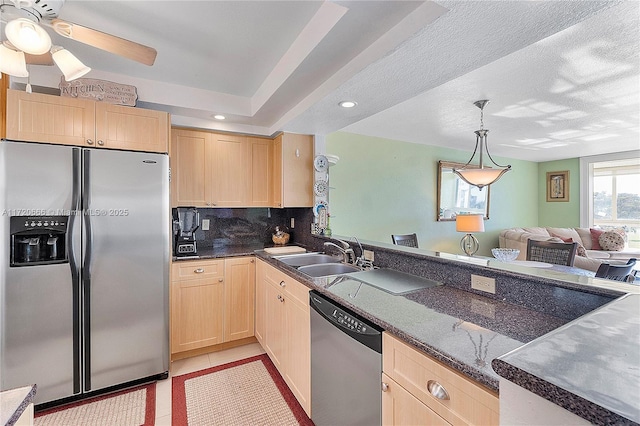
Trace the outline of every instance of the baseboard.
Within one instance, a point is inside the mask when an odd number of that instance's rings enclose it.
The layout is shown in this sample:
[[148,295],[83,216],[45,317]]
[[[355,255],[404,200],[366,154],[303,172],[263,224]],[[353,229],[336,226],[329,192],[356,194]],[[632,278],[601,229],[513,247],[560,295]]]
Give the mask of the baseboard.
[[257,342],[257,338],[253,337],[254,336],[245,338],[233,341],[205,347],[171,354],[171,362],[178,360],[206,354],[224,350]]

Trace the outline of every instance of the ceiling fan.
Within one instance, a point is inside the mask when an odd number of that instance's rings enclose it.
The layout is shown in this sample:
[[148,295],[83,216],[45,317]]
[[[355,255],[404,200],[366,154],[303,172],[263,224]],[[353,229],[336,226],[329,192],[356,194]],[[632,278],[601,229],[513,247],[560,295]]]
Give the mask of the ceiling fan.
[[83,64],[68,51],[60,46],[52,46],[50,37],[42,27],[47,27],[60,35],[114,54],[151,66],[155,61],[158,52],[153,48],[144,45],[58,18],[59,12],[66,0],[0,0],[0,19],[5,26],[6,40],[0,43],[0,70],[13,76],[27,77],[26,64],[43,65],[51,65],[55,62],[62,71],[68,81],[86,74],[90,69]]

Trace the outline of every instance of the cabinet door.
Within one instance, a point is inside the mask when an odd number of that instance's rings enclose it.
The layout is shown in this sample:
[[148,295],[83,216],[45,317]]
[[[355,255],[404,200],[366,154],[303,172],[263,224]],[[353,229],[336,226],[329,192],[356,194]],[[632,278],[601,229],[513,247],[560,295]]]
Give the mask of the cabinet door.
[[208,161],[209,151],[212,147],[211,134],[207,132],[203,132],[179,129],[172,129],[170,158],[171,174],[172,206],[195,206],[200,207],[207,206],[210,202],[209,195],[211,191],[211,180],[207,179]]
[[164,153],[168,152],[169,118],[167,112],[156,111],[102,103],[96,103],[96,144],[107,148]]
[[266,281],[265,270],[267,266],[265,262],[258,260],[256,263],[256,281],[255,310],[255,328],[254,330],[255,336],[261,346],[265,347],[266,308]]
[[283,136],[281,133],[274,141],[273,174],[272,194],[273,198],[272,202],[274,207],[278,207],[280,208],[284,207],[283,200]]
[[313,154],[314,150],[313,141],[313,136],[305,135],[284,133],[276,138],[274,146],[274,207],[313,207]]
[[[287,335],[285,379],[296,398],[307,414],[311,415],[310,411],[311,407],[310,396],[311,392],[310,383],[310,374],[311,370],[310,359],[310,315],[308,303],[304,305],[295,300],[293,296],[287,294],[284,304],[286,309],[285,328]],[[290,282],[289,286],[297,284],[302,285],[295,282]]]
[[6,138],[10,140],[43,142],[70,145],[91,146],[95,145],[95,102],[92,101],[11,90],[7,90]]
[[223,342],[223,312],[222,308],[224,301],[224,280],[222,276],[216,279],[203,279],[172,281],[172,353],[184,351],[218,344]]
[[278,283],[275,282],[267,275],[265,282],[265,292],[266,296],[265,311],[265,343],[264,348],[271,360],[277,368],[280,373],[284,375],[285,360],[284,362],[286,344],[285,340],[286,332],[284,325],[285,312],[284,307],[284,293]]
[[251,150],[251,197],[250,204],[255,207],[268,207],[272,205],[273,169],[273,141],[261,138],[249,138]]
[[255,277],[255,259],[252,257],[244,257],[240,258],[231,258],[225,260],[225,303],[224,310],[225,314],[224,331],[224,340],[225,342],[253,336],[254,332]]
[[250,199],[250,175],[251,171],[250,152],[250,146],[245,136],[213,134],[214,142],[214,148],[210,171],[213,184],[212,202],[214,206],[223,207],[245,207],[249,205]]
[[450,424],[443,419],[389,377],[384,374],[382,376],[383,387],[382,398],[382,425],[387,426],[416,426],[423,425],[446,426]]

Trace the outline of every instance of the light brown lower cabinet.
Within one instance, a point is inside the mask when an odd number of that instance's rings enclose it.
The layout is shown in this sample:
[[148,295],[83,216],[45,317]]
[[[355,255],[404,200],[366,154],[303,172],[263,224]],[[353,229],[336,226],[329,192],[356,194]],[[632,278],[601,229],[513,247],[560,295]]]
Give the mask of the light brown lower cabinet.
[[499,425],[499,406],[498,395],[490,390],[385,332],[383,336],[383,425],[429,425],[433,424],[472,425]]
[[173,262],[171,270],[171,350],[172,354],[201,348],[253,336],[254,330],[255,257],[239,257],[224,259],[185,261]]
[[421,425],[446,426],[451,425],[433,411],[392,379],[383,373],[382,378],[383,385],[382,402],[382,425],[386,426],[403,425]]
[[311,416],[310,385],[310,322],[308,296],[309,288],[265,262],[258,259],[256,277],[256,318],[255,335],[263,347],[308,416]]

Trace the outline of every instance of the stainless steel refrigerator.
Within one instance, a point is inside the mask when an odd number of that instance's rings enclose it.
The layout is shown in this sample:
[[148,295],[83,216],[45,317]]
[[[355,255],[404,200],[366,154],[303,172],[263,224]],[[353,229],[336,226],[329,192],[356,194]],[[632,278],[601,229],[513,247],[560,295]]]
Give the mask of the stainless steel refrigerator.
[[169,362],[168,300],[170,236],[168,159],[167,155],[8,141],[0,141],[0,328],[0,380],[2,390],[37,383],[36,404],[76,398],[122,385],[167,377]]

